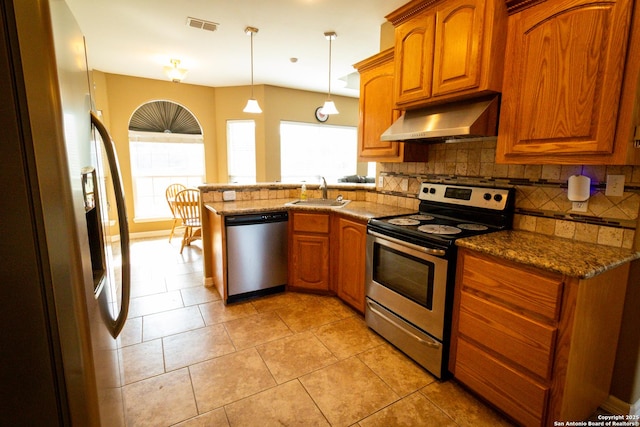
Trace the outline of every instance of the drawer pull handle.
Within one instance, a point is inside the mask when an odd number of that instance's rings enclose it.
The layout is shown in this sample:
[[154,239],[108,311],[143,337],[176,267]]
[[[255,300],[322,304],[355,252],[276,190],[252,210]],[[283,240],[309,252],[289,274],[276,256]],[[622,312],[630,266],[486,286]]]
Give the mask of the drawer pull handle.
[[385,235],[368,229],[368,234],[380,239],[389,241],[398,245],[405,247],[428,254],[439,256],[446,256],[446,251],[442,249],[438,249],[425,247],[408,242]]
[[371,301],[367,301],[370,310],[393,325],[400,329],[408,335],[422,344],[429,347],[434,348],[440,348],[441,344],[434,340],[430,340],[428,341],[422,338],[410,331],[406,329],[403,325],[399,323],[394,319],[387,316],[383,313],[376,309],[376,308]]

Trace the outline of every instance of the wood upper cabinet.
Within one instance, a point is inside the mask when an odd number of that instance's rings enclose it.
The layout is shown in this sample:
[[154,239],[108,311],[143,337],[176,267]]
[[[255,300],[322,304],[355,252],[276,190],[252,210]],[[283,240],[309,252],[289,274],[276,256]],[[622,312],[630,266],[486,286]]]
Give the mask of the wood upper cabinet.
[[400,108],[413,108],[441,102],[477,96],[486,93],[493,93],[501,91],[506,25],[506,8],[503,0],[446,0],[438,2],[413,0],[385,17],[395,25],[395,103]]
[[394,87],[394,49],[390,48],[360,62],[354,65],[360,75],[359,123],[358,132],[358,155],[359,161],[367,162],[372,161],[399,162],[403,161],[426,162],[428,150],[426,146],[389,141],[381,141],[380,136],[399,116],[399,111],[395,109],[393,93]]
[[332,267],[335,286],[338,297],[362,313],[364,313],[365,305],[365,265],[366,243],[366,223],[349,219],[334,213],[333,220],[331,241],[332,251]]
[[330,291],[330,238],[329,234],[330,228],[330,215],[326,213],[314,213],[295,211],[290,211],[289,224],[289,287],[318,291]]
[[386,141],[380,141],[380,136],[393,122],[397,116],[394,112],[393,93],[394,71],[393,57],[394,52],[391,48],[354,65],[360,75],[359,123],[358,134],[358,156],[360,161],[369,161],[379,158],[401,158],[402,152],[402,143]]
[[[589,279],[571,278],[484,255],[461,248],[458,255],[452,329],[452,344],[449,368],[456,378],[522,425],[531,426],[547,426],[558,420],[580,420],[588,418],[607,398],[614,364],[629,267],[629,263]],[[598,351],[593,351],[593,343],[597,343]]]
[[[562,0],[541,3],[509,17],[505,67],[496,160],[500,163],[624,164],[637,163],[640,157],[632,148],[633,108],[638,95],[639,45],[638,27],[630,32],[633,0]],[[640,23],[640,18],[636,17],[636,28]]]
[[435,45],[433,75],[433,95],[437,96],[466,89],[476,88],[480,85],[481,69],[481,55],[485,1],[481,0],[449,0],[437,8],[435,27]]
[[395,102],[399,107],[420,100],[430,98],[432,94],[434,44],[435,34],[435,9],[429,9],[402,23],[395,28],[395,50],[396,54],[395,63]]

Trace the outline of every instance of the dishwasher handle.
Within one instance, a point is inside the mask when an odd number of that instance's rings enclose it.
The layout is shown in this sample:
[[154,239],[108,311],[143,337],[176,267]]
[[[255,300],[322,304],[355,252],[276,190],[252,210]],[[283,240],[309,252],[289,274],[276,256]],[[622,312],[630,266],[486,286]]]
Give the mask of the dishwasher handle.
[[288,221],[288,212],[285,211],[281,212],[268,212],[256,214],[237,215],[225,216],[225,226],[235,226],[281,222]]

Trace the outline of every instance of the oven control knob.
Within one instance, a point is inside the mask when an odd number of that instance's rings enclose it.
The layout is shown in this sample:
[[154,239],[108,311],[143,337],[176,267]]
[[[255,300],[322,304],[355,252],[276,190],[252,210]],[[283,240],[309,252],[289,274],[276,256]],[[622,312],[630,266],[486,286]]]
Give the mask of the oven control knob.
[[427,193],[429,192],[429,188],[428,187],[424,187],[422,190],[423,193]]
[[430,194],[434,194],[436,193],[436,189],[434,188],[430,188],[429,191]]
[[500,194],[495,194],[494,196],[494,200],[497,202],[501,202],[503,198],[504,197]]
[[485,193],[483,196],[484,200],[488,200],[487,201],[491,200],[492,197],[490,193]]

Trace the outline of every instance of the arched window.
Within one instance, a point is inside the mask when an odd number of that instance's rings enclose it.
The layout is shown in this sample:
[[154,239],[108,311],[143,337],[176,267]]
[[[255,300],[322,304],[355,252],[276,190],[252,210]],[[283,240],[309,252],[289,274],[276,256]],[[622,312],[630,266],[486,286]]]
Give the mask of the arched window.
[[205,181],[204,151],[204,141],[201,127],[194,115],[181,105],[170,101],[153,101],[142,105],[133,114],[129,123],[129,141],[133,190],[134,194],[134,220],[156,220],[172,217],[165,199],[165,190],[171,183],[180,183],[188,187],[196,187]]

